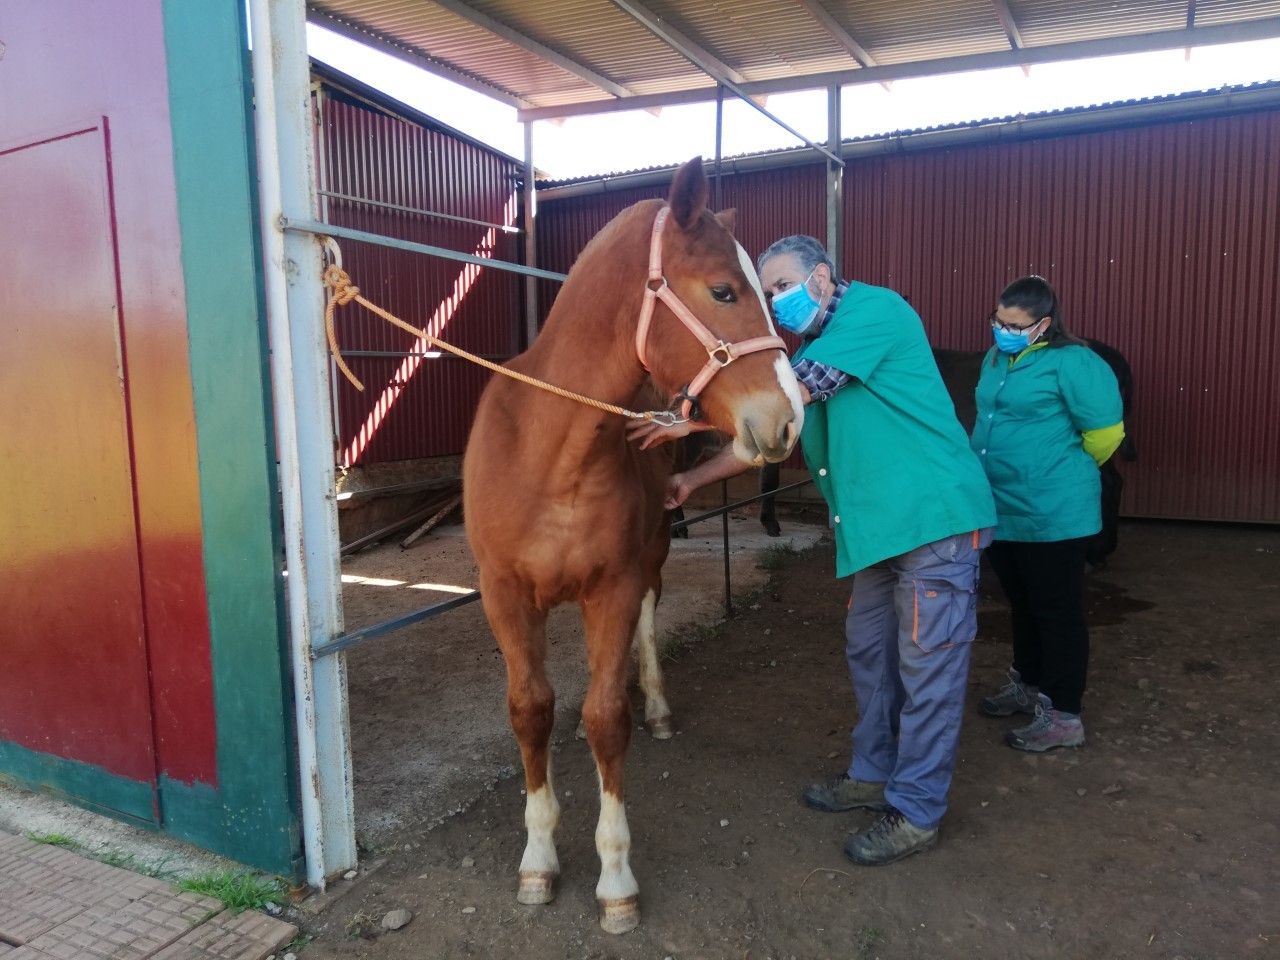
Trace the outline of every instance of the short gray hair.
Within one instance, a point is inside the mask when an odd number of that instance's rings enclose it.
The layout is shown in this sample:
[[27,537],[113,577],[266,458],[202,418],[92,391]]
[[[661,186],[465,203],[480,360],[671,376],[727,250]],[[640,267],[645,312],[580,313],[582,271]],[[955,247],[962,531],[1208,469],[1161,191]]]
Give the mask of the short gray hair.
[[824,264],[828,267],[833,283],[840,279],[834,264],[821,243],[811,236],[803,235],[792,235],[776,241],[761,254],[757,262],[757,271],[761,273],[766,262],[780,255],[791,255],[795,257],[799,265],[806,275],[810,273],[820,264]]

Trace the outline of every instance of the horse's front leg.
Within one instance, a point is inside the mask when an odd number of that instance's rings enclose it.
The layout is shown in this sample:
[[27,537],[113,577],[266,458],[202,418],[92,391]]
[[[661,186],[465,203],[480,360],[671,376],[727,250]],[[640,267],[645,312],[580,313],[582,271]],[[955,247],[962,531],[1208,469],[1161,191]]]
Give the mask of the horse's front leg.
[[554,692],[545,675],[546,615],[526,600],[520,583],[481,575],[482,604],[506,662],[508,675],[508,707],[511,725],[520,746],[526,781],[526,812],[527,844],[520,864],[518,902],[528,904],[546,904],[554,898],[559,866],[554,837],[561,811],[553,787],[549,744],[554,718]]
[[602,870],[596,890],[600,924],[606,932],[618,934],[633,930],[639,923],[638,886],[629,864],[630,835],[624,808],[623,771],[631,724],[626,684],[630,645],[640,616],[642,584],[636,579],[602,584],[581,601],[585,628],[591,677],[583,711],[583,722],[596,763],[600,787],[600,814],[596,832],[596,844]]

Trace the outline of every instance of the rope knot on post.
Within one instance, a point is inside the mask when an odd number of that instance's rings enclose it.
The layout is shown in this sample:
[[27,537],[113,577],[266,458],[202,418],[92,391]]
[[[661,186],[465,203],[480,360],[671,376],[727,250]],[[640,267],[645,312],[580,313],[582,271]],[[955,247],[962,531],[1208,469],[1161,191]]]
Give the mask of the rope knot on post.
[[325,309],[325,325],[328,342],[337,366],[358,391],[363,392],[364,387],[360,380],[354,375],[345,362],[337,343],[334,325],[334,314],[336,306],[345,306],[360,295],[359,288],[352,284],[348,274],[335,264],[330,264],[324,271],[324,283],[333,290]]
[[326,269],[324,279],[325,283],[334,290],[333,297],[339,305],[345,306],[359,295],[360,288],[352,284],[349,275],[341,268],[331,263]]

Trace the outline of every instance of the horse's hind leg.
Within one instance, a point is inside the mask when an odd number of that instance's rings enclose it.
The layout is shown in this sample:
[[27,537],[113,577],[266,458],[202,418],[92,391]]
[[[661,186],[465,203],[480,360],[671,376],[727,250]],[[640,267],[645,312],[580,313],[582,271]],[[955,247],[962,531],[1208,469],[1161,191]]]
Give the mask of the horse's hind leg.
[[645,723],[651,735],[658,740],[670,739],[674,733],[670,709],[663,693],[663,677],[656,645],[656,633],[654,615],[657,599],[657,590],[651,587],[646,593],[642,602],[634,637],[634,641],[639,667],[639,682],[645,697]]
[[549,903],[555,896],[554,883],[560,871],[554,841],[560,810],[553,786],[549,744],[554,718],[554,692],[545,674],[546,613],[532,607],[518,583],[487,578],[481,575],[482,600],[488,619],[505,659],[508,673],[508,707],[512,729],[520,745],[526,781],[526,812],[527,843],[520,866],[518,902],[529,904]]
[[596,892],[601,926],[608,933],[625,933],[639,924],[638,885],[629,865],[630,837],[623,801],[623,771],[631,724],[626,685],[629,651],[639,614],[641,585],[637,582],[625,582],[598,588],[581,602],[586,632],[591,679],[582,715],[599,776],[601,809],[596,832],[596,846],[602,865]]

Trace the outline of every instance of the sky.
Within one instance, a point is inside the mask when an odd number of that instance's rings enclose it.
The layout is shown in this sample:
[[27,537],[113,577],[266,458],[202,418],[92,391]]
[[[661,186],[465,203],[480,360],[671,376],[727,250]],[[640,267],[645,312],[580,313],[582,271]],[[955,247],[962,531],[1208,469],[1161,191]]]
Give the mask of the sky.
[[[967,121],[1262,81],[1280,79],[1280,39],[1194,48],[1189,57],[1180,50],[1031,66],[1028,76],[1018,67],[893,82],[890,91],[875,83],[845,87],[842,93],[841,134],[847,138]],[[709,103],[664,108],[658,117],[640,110],[533,124],[533,154],[536,168],[557,180],[680,163],[695,155],[714,156],[715,104]],[[309,54],[464,133],[516,157],[523,158],[523,130],[512,107],[315,25],[307,24]],[[726,156],[801,145],[800,141],[749,106],[733,98],[725,100],[722,152]],[[826,141],[826,94],[821,90],[770,96],[766,107],[813,141]]]

